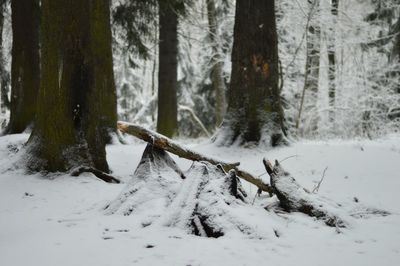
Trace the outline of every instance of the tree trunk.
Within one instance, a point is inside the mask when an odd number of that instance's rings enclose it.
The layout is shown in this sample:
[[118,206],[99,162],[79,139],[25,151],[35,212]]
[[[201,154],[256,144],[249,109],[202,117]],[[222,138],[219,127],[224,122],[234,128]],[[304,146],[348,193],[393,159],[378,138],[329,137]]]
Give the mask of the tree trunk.
[[[313,135],[317,135],[319,117],[317,108],[318,94],[319,72],[320,50],[321,32],[319,23],[319,0],[314,0],[313,2],[309,2],[310,5],[310,9],[307,26],[306,45],[306,56],[305,79],[298,117],[295,128],[300,129],[300,134],[305,135],[309,134]],[[302,118],[303,108],[304,111],[310,118],[308,122]]]
[[397,59],[400,63],[400,15],[399,13],[397,21],[394,26],[394,30],[395,29],[392,34],[393,34],[396,36],[394,40],[393,50],[392,52],[392,56],[395,60],[397,57]]
[[159,65],[158,88],[158,106],[157,129],[158,132],[167,136],[171,137],[177,134],[178,125],[177,118],[177,71],[178,61],[177,57],[178,51],[178,40],[177,36],[178,16],[175,10],[174,10],[170,1],[159,0]]
[[225,83],[223,77],[223,64],[221,56],[220,41],[218,37],[219,36],[218,31],[217,17],[216,11],[215,4],[214,0],[207,0],[207,11],[208,19],[212,49],[212,55],[211,62],[212,66],[211,71],[211,79],[214,89],[216,97],[216,107],[215,105],[216,113],[216,125],[217,127],[221,125],[226,110],[225,87]]
[[[398,62],[399,65],[400,63],[400,13],[398,16],[398,19],[394,27],[395,30],[393,32],[396,36],[394,40],[394,42],[392,52],[392,58]],[[398,71],[395,74],[398,80],[399,78],[400,80],[400,71]],[[400,93],[400,81],[397,86],[397,93]]]
[[42,79],[38,99],[37,117],[34,129],[28,142],[28,168],[34,171],[66,171],[81,165],[95,168],[104,172],[110,171],[106,160],[105,144],[110,130],[115,130],[116,124],[116,97],[112,64],[111,37],[109,0],[86,0],[82,1],[54,0],[42,0]]
[[336,77],[336,51],[335,44],[336,38],[335,38],[338,13],[339,0],[331,0],[331,7],[332,23],[329,34],[328,41],[328,65],[329,65],[328,69],[329,89],[328,93],[329,99],[329,105],[330,109],[329,114],[329,118],[330,122],[334,122],[335,110],[336,85],[335,83]]
[[6,0],[0,0],[0,83],[1,81],[0,90],[0,112],[5,115],[6,110],[10,108],[10,102],[8,96],[9,87],[10,81],[10,77],[5,67],[6,66],[5,57],[5,52],[3,48],[3,40],[4,18],[4,14],[6,11],[6,9],[8,1]]
[[221,129],[216,140],[217,144],[230,145],[235,142],[242,144],[251,142],[258,143],[263,140],[272,146],[280,145],[285,139],[285,133],[283,112],[278,84],[279,80],[278,61],[278,48],[275,15],[275,6],[274,1],[256,0],[237,0],[234,33],[234,40],[232,56],[232,74],[230,86],[228,93],[228,109]]
[[25,1],[17,0],[11,0],[12,18],[12,31],[13,35],[12,54],[11,79],[11,97],[10,122],[6,131],[8,133],[22,133],[33,121],[35,116],[37,96],[39,88],[40,78],[39,39],[39,19],[40,13],[39,0],[29,0]]

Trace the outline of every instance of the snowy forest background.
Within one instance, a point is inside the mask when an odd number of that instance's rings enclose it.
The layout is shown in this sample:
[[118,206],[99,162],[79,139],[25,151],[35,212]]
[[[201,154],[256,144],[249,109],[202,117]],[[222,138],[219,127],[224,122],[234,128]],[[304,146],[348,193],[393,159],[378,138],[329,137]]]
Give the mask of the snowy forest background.
[[[331,1],[283,0],[276,3],[281,83],[281,94],[284,100],[285,117],[291,138],[323,139],[328,138],[373,138],[400,131],[400,74],[399,54],[400,8],[397,0],[340,0],[337,15],[333,12]],[[186,137],[212,136],[216,129],[215,95],[210,77],[215,51],[212,47],[216,41],[218,45],[217,53],[223,65],[223,78],[228,88],[231,68],[230,58],[232,50],[235,0],[215,0],[215,12],[218,34],[211,39],[206,1],[193,1],[179,17],[178,34],[179,38],[178,103],[179,136]],[[112,1],[112,22],[114,69],[118,98],[118,119],[140,124],[151,129],[156,129],[158,52],[158,28],[155,7],[137,6],[130,20],[125,17],[129,11],[135,9],[129,1]],[[9,4],[5,1],[3,36],[3,48],[4,62],[2,91],[7,91],[9,100],[10,85],[9,80],[12,37]],[[1,108],[1,124],[3,128],[7,125],[8,115],[7,101],[3,100]],[[329,75],[330,67],[329,56],[332,52],[335,57],[333,81]],[[318,85],[316,90],[305,89],[310,80]],[[332,86],[335,92],[333,101],[328,95]],[[313,62],[312,68],[307,62],[307,58]],[[133,31],[127,31],[127,26],[133,27]],[[317,130],[312,126],[317,123]]]
[[267,262],[273,265],[398,265],[400,260],[400,210],[398,190],[400,183],[400,0],[28,0],[0,0],[0,265],[39,265],[43,266],[98,265],[263,265]]

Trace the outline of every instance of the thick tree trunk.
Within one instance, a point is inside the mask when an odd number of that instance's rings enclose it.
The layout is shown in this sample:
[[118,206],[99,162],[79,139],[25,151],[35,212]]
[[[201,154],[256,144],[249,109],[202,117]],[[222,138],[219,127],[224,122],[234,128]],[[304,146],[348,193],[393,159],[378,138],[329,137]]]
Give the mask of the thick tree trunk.
[[54,0],[42,0],[42,78],[38,101],[37,117],[34,129],[28,143],[28,151],[30,155],[27,167],[34,171],[66,171],[81,165],[93,167],[104,172],[110,171],[106,160],[105,146],[109,130],[114,130],[116,123],[116,97],[112,65],[111,38],[109,0],[86,0],[82,1]]
[[217,144],[230,145],[234,142],[243,143],[264,141],[273,146],[281,144],[285,138],[285,134],[283,112],[278,84],[279,79],[277,38],[274,1],[256,0],[237,0],[234,33],[234,40],[232,56],[232,74],[230,86],[228,93],[228,108],[222,128],[216,140]]
[[329,118],[330,122],[334,122],[335,110],[336,85],[336,51],[335,44],[336,38],[335,38],[338,13],[339,0],[331,0],[331,7],[332,23],[331,28],[329,33],[328,44],[328,65],[329,65],[328,69],[329,89],[328,93],[329,99],[329,105],[330,109],[329,114]]
[[178,40],[177,36],[178,16],[170,1],[159,0],[159,65],[158,88],[158,106],[157,131],[169,137],[171,137],[177,134],[178,125],[177,118],[177,73],[178,61],[177,57],[178,51]]
[[10,81],[10,77],[5,67],[6,66],[5,57],[5,52],[3,46],[3,40],[4,18],[4,14],[6,11],[6,9],[8,1],[6,0],[0,0],[0,83],[1,81],[0,90],[0,112],[4,114],[6,110],[10,108],[10,102],[8,96],[9,87]]
[[215,110],[216,108],[216,125],[217,127],[221,125],[226,110],[225,87],[225,83],[223,77],[223,64],[221,56],[220,42],[218,36],[219,36],[218,31],[217,17],[215,5],[215,0],[207,0],[207,11],[211,42],[212,46],[212,55],[211,62],[212,66],[211,71],[211,79],[214,89],[216,97],[215,99],[216,103]]
[[36,111],[36,104],[40,80],[39,41],[39,19],[40,13],[39,0],[29,0],[25,1],[17,0],[11,0],[12,18],[12,31],[13,35],[12,54],[11,79],[11,106],[10,121],[8,126],[7,133],[21,133],[33,122]]

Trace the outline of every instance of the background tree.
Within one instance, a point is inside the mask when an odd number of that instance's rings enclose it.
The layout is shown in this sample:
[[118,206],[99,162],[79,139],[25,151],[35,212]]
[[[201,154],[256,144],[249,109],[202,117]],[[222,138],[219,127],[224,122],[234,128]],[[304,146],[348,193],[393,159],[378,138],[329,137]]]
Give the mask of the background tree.
[[36,103],[40,80],[39,43],[39,17],[40,15],[39,0],[29,0],[27,1],[11,0],[12,18],[12,31],[13,35],[12,54],[11,79],[11,106],[10,121],[6,131],[9,133],[21,133],[33,122],[36,111]]
[[335,36],[336,32],[336,28],[338,16],[339,0],[331,0],[331,12],[332,22],[329,30],[328,45],[328,58],[329,66],[328,70],[329,86],[328,97],[329,95],[329,106],[330,110],[329,114],[329,118],[332,123],[336,119],[334,118],[335,114],[335,108],[336,86],[336,48],[335,44],[336,38]]
[[278,145],[284,141],[285,129],[283,123],[283,112],[278,84],[279,80],[278,61],[278,48],[275,15],[275,1],[253,0],[237,0],[234,31],[234,40],[232,56],[232,70],[231,83],[228,92],[228,109],[220,132],[217,137],[217,143],[230,145],[234,142],[244,143],[265,141],[273,146]]
[[108,0],[86,0],[82,1],[54,0],[42,0],[41,40],[42,46],[42,79],[38,99],[37,119],[28,143],[28,168],[34,171],[66,171],[78,165],[85,165],[94,167],[105,172],[109,171],[106,159],[105,145],[110,131],[116,127],[116,98],[112,64],[110,17],[110,8]]
[[[321,32],[319,17],[319,0],[314,0],[309,2],[309,10],[307,19],[305,36],[306,42],[306,61],[304,79],[304,85],[302,93],[300,106],[296,123],[296,127],[299,131],[300,135],[316,135],[318,127],[318,114],[317,110],[318,94],[319,73],[320,65],[320,54]],[[308,113],[315,114],[309,120],[303,119],[302,114],[303,110]]]
[[6,110],[10,108],[10,102],[8,96],[9,87],[10,83],[10,77],[8,71],[7,72],[5,65],[6,67],[5,51],[3,43],[3,35],[5,15],[7,7],[7,5],[9,1],[7,0],[1,0],[0,3],[0,84],[0,111],[2,114],[6,114]]
[[215,101],[216,125],[220,126],[223,120],[225,113],[226,108],[225,89],[225,82],[223,76],[223,64],[221,54],[221,47],[220,49],[221,42],[219,37],[217,19],[217,14],[214,0],[206,0],[207,8],[207,12],[209,27],[212,50],[211,65],[212,63],[211,76],[212,83],[215,93],[216,97]]
[[178,15],[174,5],[173,1],[159,0],[159,64],[158,87],[158,105],[157,128],[158,132],[167,136],[171,137],[177,134],[178,125],[177,118],[177,89],[178,45],[178,38],[177,34],[178,20]]

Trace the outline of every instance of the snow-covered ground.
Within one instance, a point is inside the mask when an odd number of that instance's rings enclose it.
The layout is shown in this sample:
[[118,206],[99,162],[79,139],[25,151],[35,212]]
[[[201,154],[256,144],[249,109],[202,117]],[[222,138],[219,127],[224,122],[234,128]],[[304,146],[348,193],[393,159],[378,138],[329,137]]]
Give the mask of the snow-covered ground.
[[[321,178],[324,170],[328,166],[318,194],[343,205],[343,209],[339,210],[348,227],[341,230],[325,226],[322,222],[298,213],[286,214],[270,212],[263,209],[271,200],[265,195],[255,199],[255,204],[250,205],[257,190],[248,183],[243,184],[249,195],[249,212],[242,212],[242,219],[254,225],[254,230],[260,232],[259,236],[229,235],[215,239],[200,237],[188,234],[180,228],[163,226],[149,226],[142,228],[140,215],[123,216],[122,214],[106,215],[102,209],[120,193],[130,179],[146,145],[138,142],[127,145],[115,144],[108,147],[108,159],[114,174],[122,179],[125,184],[108,184],[88,174],[77,177],[58,175],[51,178],[38,175],[25,175],[18,151],[29,136],[23,134],[0,137],[0,265],[8,266],[19,265],[57,266],[82,265],[257,265],[400,265],[400,136],[394,136],[374,141],[350,141],[302,142],[270,151],[259,148],[250,149],[236,148],[217,148],[208,143],[192,145],[195,150],[229,161],[240,161],[242,168],[258,176],[265,172],[261,158],[282,160],[290,156],[282,164],[304,188],[312,189]],[[391,216],[366,215],[362,218],[354,218],[357,211],[373,208],[389,211]],[[183,170],[190,168],[191,162],[174,157]]]

